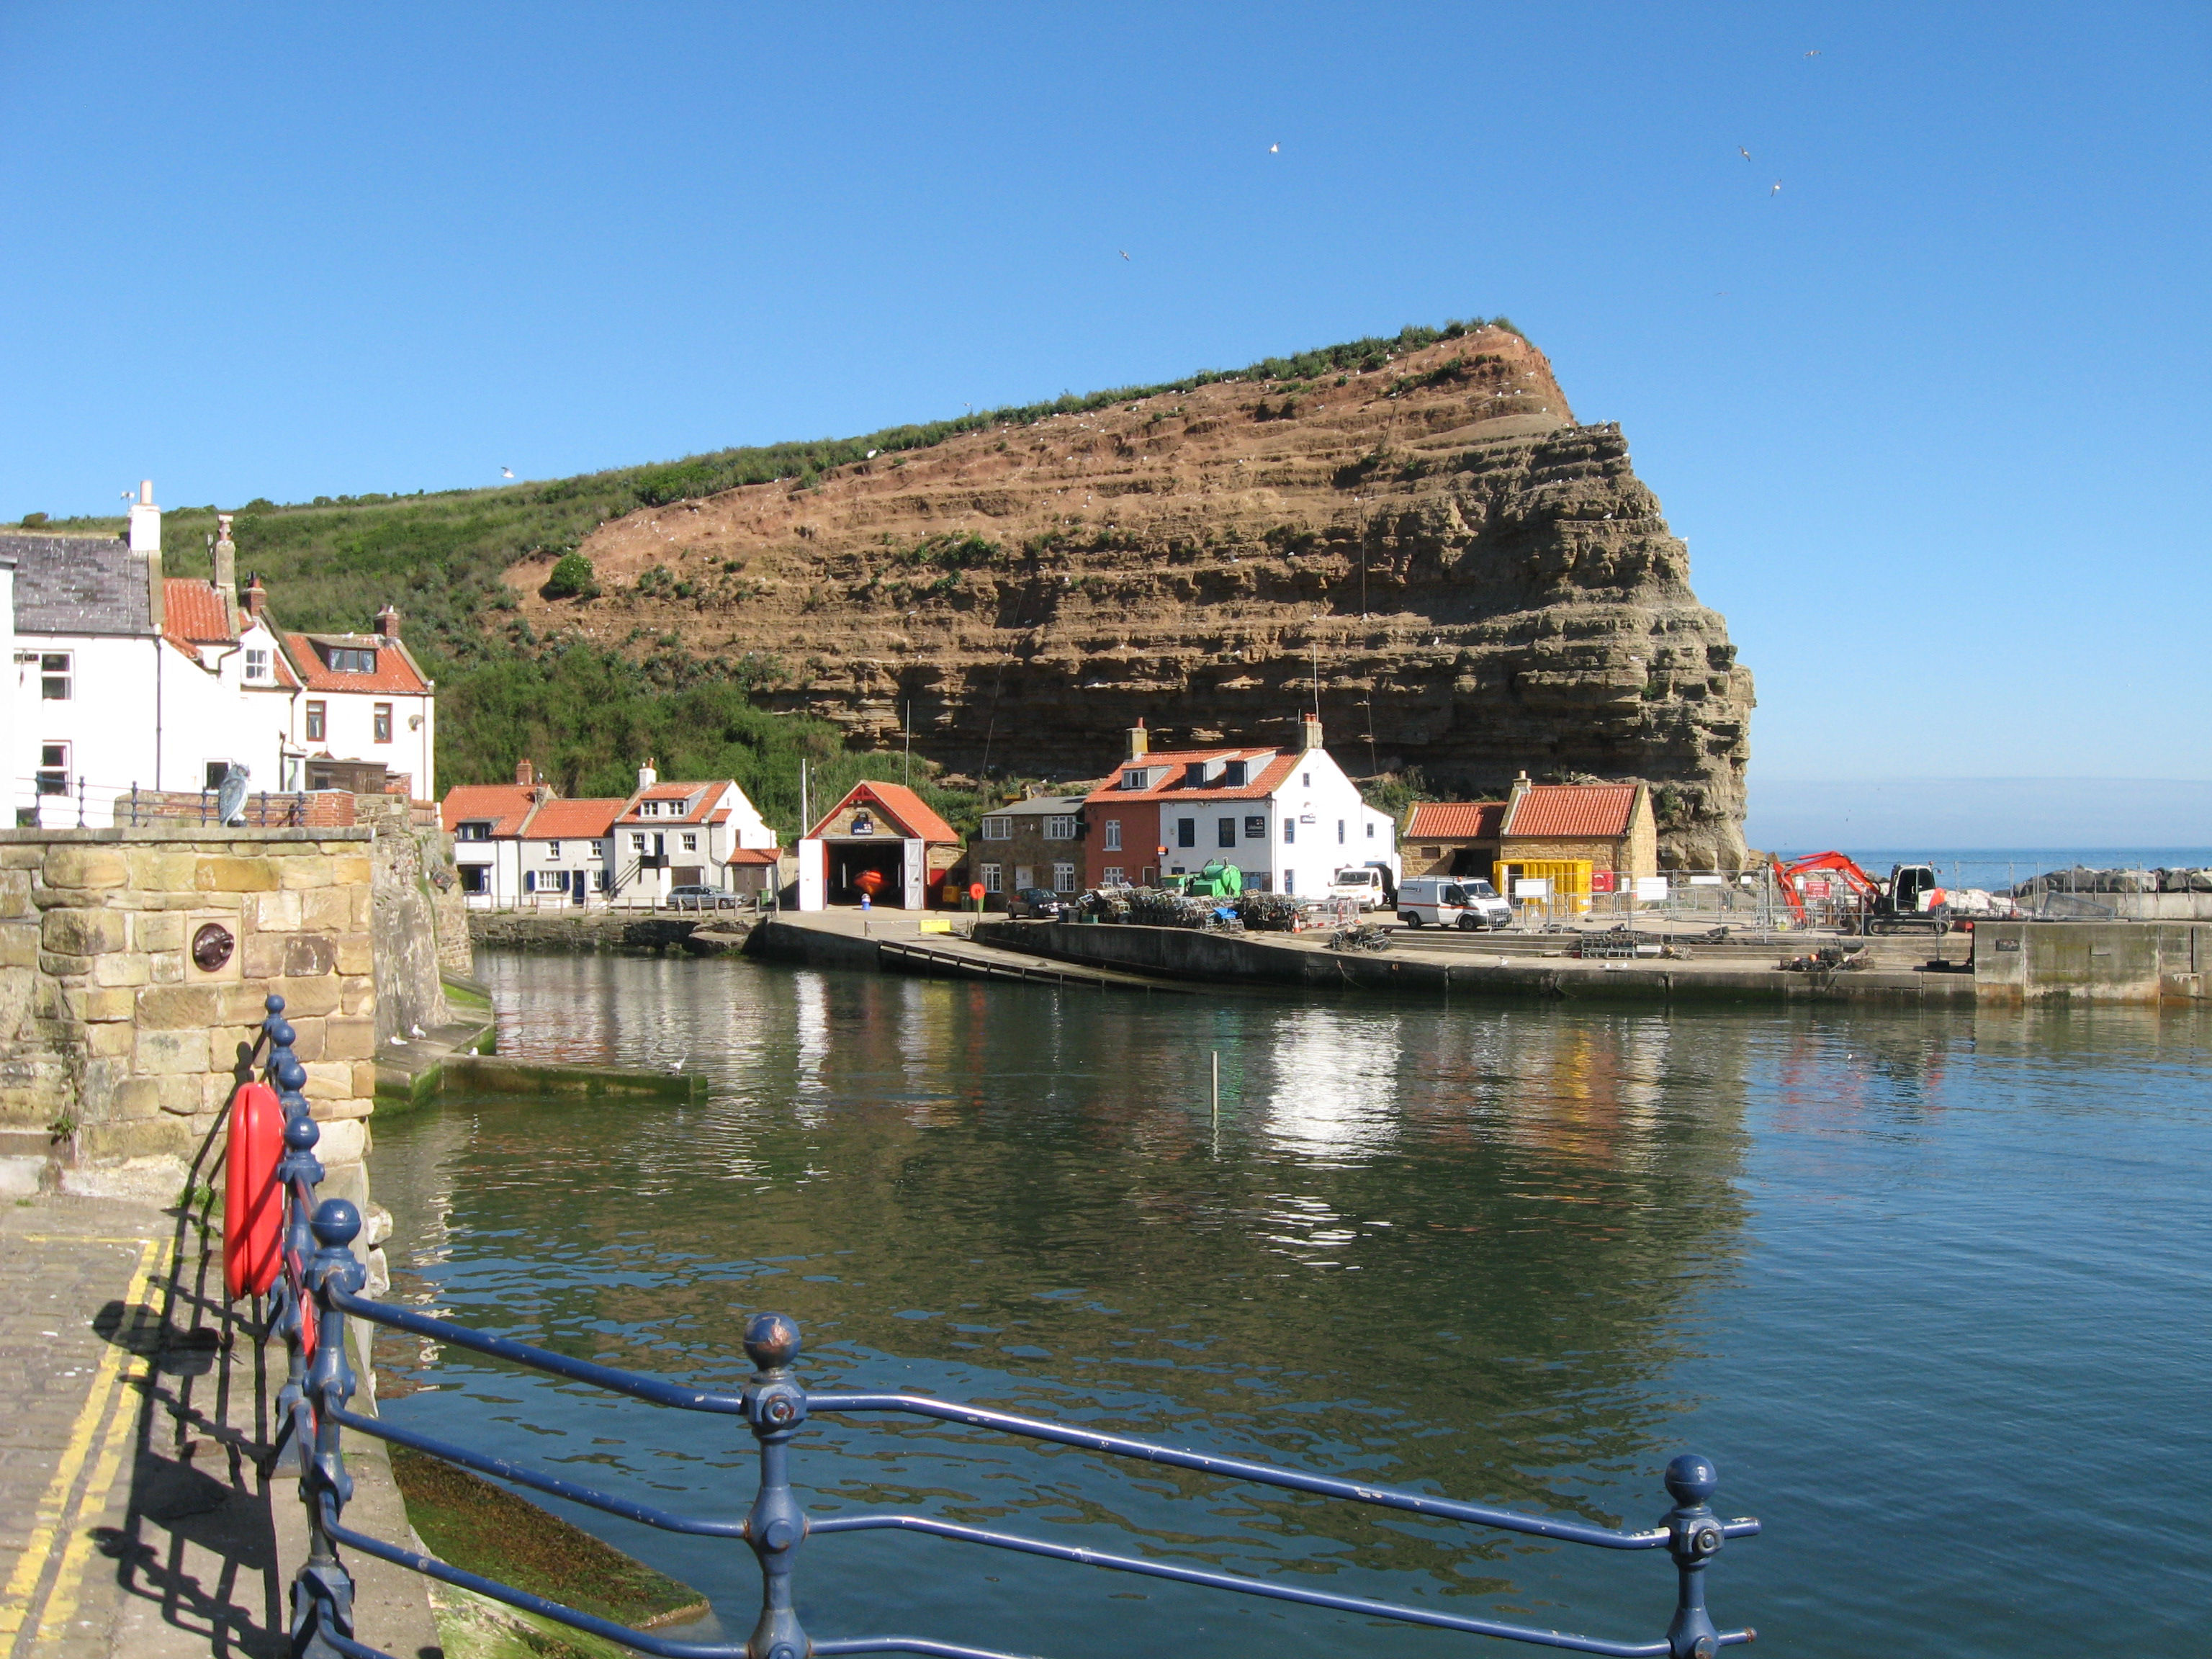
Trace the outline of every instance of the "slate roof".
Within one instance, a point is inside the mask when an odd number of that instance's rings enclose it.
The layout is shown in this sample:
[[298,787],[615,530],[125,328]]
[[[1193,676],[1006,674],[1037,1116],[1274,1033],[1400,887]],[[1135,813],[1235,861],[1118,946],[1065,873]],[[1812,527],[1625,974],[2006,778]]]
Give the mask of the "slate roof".
[[1620,837],[1628,835],[1639,787],[1633,784],[1610,785],[1533,785],[1518,796],[1502,833],[1513,837]]
[[20,633],[98,635],[149,636],[154,633],[145,562],[133,555],[122,538],[40,536],[17,533],[0,536],[0,554],[15,561],[15,599],[16,627]]
[[986,809],[983,816],[994,817],[1024,816],[1065,816],[1073,814],[1084,805],[1087,797],[1081,795],[1043,795]]
[[1505,806],[1504,802],[1474,803],[1422,803],[1414,808],[1402,838],[1408,841],[1493,840],[1498,836]]

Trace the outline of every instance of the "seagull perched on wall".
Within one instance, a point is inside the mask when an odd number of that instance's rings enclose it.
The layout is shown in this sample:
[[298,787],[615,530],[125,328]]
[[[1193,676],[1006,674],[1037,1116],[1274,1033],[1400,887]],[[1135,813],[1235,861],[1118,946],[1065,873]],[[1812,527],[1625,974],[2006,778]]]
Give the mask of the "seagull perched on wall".
[[233,763],[229,767],[219,788],[217,804],[219,823],[227,827],[242,827],[245,820],[244,808],[248,791],[247,774],[243,768]]

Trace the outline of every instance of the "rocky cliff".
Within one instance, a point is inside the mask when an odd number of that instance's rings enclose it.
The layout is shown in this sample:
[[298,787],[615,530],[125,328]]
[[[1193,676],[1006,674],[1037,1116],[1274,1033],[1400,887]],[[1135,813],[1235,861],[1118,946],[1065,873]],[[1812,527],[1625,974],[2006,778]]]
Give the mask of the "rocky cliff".
[[896,748],[909,723],[915,750],[963,771],[1092,777],[1120,757],[1122,731],[1140,717],[1169,742],[1285,741],[1317,692],[1331,746],[1356,774],[1419,767],[1433,787],[1474,795],[1499,794],[1514,775],[1647,779],[1656,790],[1665,860],[1698,866],[1739,858],[1752,685],[1717,616],[1690,591],[1686,550],[1632,469],[1619,427],[1577,423],[1544,356],[1516,333],[1486,327],[1359,369],[1288,380],[1237,379],[981,432],[823,473],[808,484],[769,483],[630,514],[586,538],[602,592],[582,601],[541,597],[550,556],[509,569],[515,601],[541,635],[574,632],[629,651],[678,647],[749,681],[763,703],[828,715],[863,743]]

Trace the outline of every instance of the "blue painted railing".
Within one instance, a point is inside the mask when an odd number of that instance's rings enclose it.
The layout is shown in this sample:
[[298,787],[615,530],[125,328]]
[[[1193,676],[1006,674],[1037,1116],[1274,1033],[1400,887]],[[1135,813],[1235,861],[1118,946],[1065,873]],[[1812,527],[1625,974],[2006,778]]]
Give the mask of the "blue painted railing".
[[[809,1656],[904,1652],[957,1659],[1012,1659],[1011,1656],[933,1638],[901,1635],[813,1639],[801,1627],[793,1601],[797,1551],[806,1538],[869,1530],[902,1531],[1380,1619],[1626,1659],[1711,1659],[1719,1648],[1752,1642],[1753,1631],[1717,1631],[1705,1607],[1705,1574],[1728,1540],[1759,1532],[1757,1520],[1717,1518],[1710,1504],[1717,1480],[1709,1460],[1686,1454],[1668,1464],[1663,1481],[1675,1504],[1654,1528],[1628,1532],[1163,1445],[921,1395],[810,1393],[792,1374],[800,1333],[789,1318],[763,1312],[748,1321],[743,1346],[757,1370],[738,1393],[702,1389],[557,1354],[362,1296],[366,1270],[351,1249],[362,1223],[354,1204],[315,1197],[325,1171],[313,1153],[319,1133],[301,1091],[306,1080],[280,996],[267,999],[268,1077],[284,1105],[286,1152],[278,1170],[288,1196],[283,1269],[272,1296],[272,1324],[289,1346],[289,1378],[279,1395],[279,1443],[294,1447],[312,1540],[292,1589],[292,1651],[298,1659],[390,1659],[354,1635],[351,1579],[337,1552],[341,1546],[665,1659],[809,1659]],[[1501,1622],[1046,1541],[907,1513],[808,1517],[795,1498],[788,1469],[792,1441],[811,1415],[827,1413],[898,1413],[1359,1504],[1605,1549],[1668,1552],[1677,1571],[1676,1608],[1664,1639],[1628,1643]],[[349,1428],[482,1474],[670,1532],[744,1540],[757,1558],[763,1580],[762,1613],[743,1646],[680,1641],[615,1624],[349,1528],[342,1517],[352,1490],[340,1438]],[[680,1515],[349,1411],[356,1381],[347,1352],[349,1317],[405,1332],[664,1407],[743,1419],[759,1446],[760,1479],[751,1505],[742,1521]]]

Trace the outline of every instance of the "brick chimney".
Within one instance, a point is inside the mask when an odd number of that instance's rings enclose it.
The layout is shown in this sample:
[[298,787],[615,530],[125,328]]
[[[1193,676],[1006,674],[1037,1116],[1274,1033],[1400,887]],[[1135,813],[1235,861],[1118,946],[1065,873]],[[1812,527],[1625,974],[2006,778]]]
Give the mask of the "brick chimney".
[[241,596],[242,610],[247,617],[257,620],[263,618],[266,605],[267,592],[257,573],[249,576],[248,584]]
[[400,615],[391,604],[387,603],[377,614],[375,620],[376,631],[380,637],[389,641],[398,641],[400,632]]
[[525,757],[517,763],[514,781],[518,787],[528,787],[535,783],[534,768],[531,760]]
[[218,513],[218,529],[212,550],[212,582],[222,597],[227,617],[235,631],[239,620],[239,601],[236,585],[235,559],[236,550],[232,532],[233,514]]
[[1323,735],[1322,723],[1317,714],[1302,714],[1301,749],[1304,751],[1311,751],[1323,748]]
[[1143,717],[1139,717],[1133,726],[1127,731],[1127,760],[1133,761],[1145,757],[1149,753],[1149,737]]
[[161,511],[155,503],[151,480],[143,480],[141,483],[138,500],[130,507],[128,536],[130,551],[145,562],[151,624],[155,632],[161,630],[166,618],[165,593],[161,538]]

